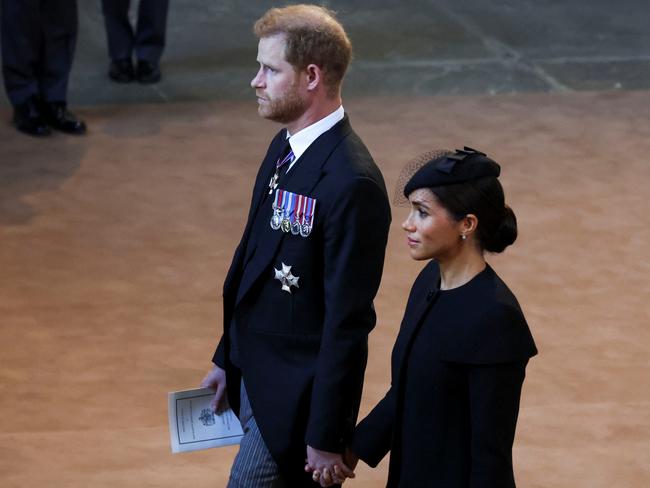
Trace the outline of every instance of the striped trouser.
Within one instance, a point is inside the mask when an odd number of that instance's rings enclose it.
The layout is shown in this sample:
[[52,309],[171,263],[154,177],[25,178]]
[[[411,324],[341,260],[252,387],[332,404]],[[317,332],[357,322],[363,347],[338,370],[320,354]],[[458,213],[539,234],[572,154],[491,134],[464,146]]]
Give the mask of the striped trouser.
[[281,480],[278,467],[267,448],[261,435],[253,414],[247,394],[242,380],[241,389],[240,420],[244,433],[240,443],[240,449],[234,460],[227,488],[285,488],[286,484]]

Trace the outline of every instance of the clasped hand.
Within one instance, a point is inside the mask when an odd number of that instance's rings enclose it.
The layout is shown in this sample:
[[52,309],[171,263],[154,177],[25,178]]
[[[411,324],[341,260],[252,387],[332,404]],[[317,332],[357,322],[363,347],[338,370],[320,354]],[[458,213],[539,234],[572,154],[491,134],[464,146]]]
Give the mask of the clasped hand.
[[[353,471],[359,459],[348,449],[344,455],[320,450],[307,446],[307,455],[305,471],[312,473],[312,479],[323,487],[327,487],[336,484],[341,484],[348,478],[354,478],[355,475]],[[211,402],[212,411],[220,411],[228,408],[226,394],[226,375],[224,370],[215,364],[202,380],[201,387],[207,387],[214,388],[216,392]]]
[[312,473],[312,479],[323,487],[327,487],[336,484],[342,484],[348,478],[355,478],[354,469],[359,459],[348,449],[344,455],[320,450],[307,446],[307,455],[305,471]]

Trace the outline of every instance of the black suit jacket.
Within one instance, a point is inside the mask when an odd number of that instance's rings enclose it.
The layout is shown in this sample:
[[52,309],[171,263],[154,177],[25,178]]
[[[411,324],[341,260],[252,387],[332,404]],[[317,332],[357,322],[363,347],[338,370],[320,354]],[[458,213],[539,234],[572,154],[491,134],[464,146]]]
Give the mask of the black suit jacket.
[[419,275],[411,291],[399,334],[392,355],[392,383],[389,392],[356,428],[351,449],[371,466],[375,466],[391,450],[388,487],[449,488],[515,488],[511,453],[518,413],[520,394],[528,359],[538,352],[516,298],[489,266],[468,283],[454,290],[438,291],[439,271],[437,263],[431,261]]
[[[256,180],[247,224],[224,284],[224,333],[212,361],[226,369],[229,401],[238,410],[240,374],[244,377],[254,414],[265,442],[291,486],[310,485],[311,481],[303,472],[306,444],[322,450],[341,452],[349,438],[356,422],[367,356],[367,337],[377,320],[372,303],[380,282],[390,221],[390,208],[382,175],[365,146],[352,129],[347,117],[319,137],[280,181],[279,188],[316,199],[314,228],[307,238],[272,229],[270,225],[272,198],[268,196],[268,183],[286,138],[285,130],[275,135]],[[299,277],[299,286],[290,293],[283,291],[274,271],[284,264],[292,267],[292,274]],[[230,363],[230,323],[234,318],[236,325],[239,370]]]

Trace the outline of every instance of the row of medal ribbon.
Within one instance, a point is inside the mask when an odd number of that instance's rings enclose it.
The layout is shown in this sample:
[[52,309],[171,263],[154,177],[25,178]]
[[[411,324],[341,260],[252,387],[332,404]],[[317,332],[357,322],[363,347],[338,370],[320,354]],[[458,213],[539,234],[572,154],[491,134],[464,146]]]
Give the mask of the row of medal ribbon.
[[290,232],[295,235],[301,235],[303,238],[309,236],[312,231],[316,204],[316,199],[284,190],[277,189],[275,195],[273,205],[273,215],[270,221],[270,225],[272,229],[276,230],[280,229],[286,233]]

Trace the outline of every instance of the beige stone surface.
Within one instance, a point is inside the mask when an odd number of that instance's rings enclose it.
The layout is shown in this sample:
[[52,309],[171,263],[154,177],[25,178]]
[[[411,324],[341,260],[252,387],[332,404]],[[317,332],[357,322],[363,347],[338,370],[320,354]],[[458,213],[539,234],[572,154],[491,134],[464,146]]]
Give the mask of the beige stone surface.
[[[221,327],[221,286],[247,212],[252,180],[276,126],[256,117],[254,103],[188,103],[88,108],[81,111],[91,129],[86,137],[27,138],[7,126],[0,127],[0,477],[3,488],[28,488],[224,486],[235,450],[231,448],[172,456],[166,426],[166,392],[196,386],[207,368]],[[541,351],[528,368],[514,453],[518,485],[527,488],[644,488],[650,485],[650,259],[650,190],[650,94],[646,92],[465,97],[356,99],[345,103],[353,124],[375,155],[391,190],[404,162],[426,149],[467,145],[484,150],[502,164],[502,181],[519,221],[520,237],[511,249],[489,260],[519,297]],[[384,277],[376,304],[380,321],[372,335],[362,415],[385,393],[389,379],[388,361],[408,291],[421,265],[409,259],[400,227],[405,209],[395,207]],[[362,465],[350,487],[383,487],[387,462],[374,471]]]

